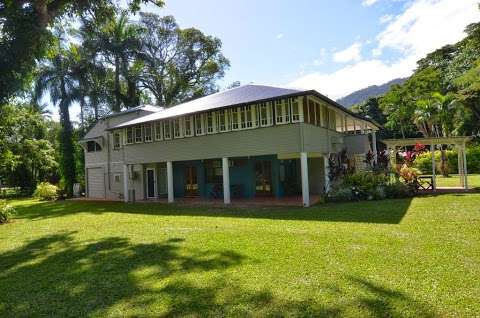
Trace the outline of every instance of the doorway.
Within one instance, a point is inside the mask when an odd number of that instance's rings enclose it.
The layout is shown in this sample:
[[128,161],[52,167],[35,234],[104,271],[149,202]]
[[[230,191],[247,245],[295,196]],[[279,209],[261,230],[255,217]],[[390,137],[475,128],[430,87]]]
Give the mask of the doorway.
[[147,168],[146,171],[146,180],[147,196],[146,194],[147,199],[151,199],[156,197],[156,179],[155,168]]
[[187,165],[185,168],[185,197],[198,196],[199,194],[198,178],[197,173],[197,167],[193,165]]
[[265,160],[255,161],[255,194],[258,196],[268,196],[272,195],[272,189],[271,166],[271,161]]

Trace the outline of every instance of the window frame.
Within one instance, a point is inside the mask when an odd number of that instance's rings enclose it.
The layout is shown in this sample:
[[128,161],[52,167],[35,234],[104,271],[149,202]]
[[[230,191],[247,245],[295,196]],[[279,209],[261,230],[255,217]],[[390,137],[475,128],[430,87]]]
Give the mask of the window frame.
[[155,121],[154,124],[154,129],[155,141],[159,141],[163,140],[163,126],[161,121]]
[[184,137],[183,132],[183,117],[178,117],[173,119],[173,138],[176,139],[180,139]]
[[204,114],[202,113],[198,114],[195,114],[194,117],[194,123],[195,135],[197,136],[201,136],[205,135],[205,127]]
[[[290,106],[291,121],[292,123],[296,123],[301,122],[302,118],[300,110],[300,105],[298,99],[299,98],[293,98],[291,103]],[[297,108],[297,114],[294,114],[294,109],[295,105]],[[293,118],[296,116],[298,116],[297,120]]]
[[[195,135],[194,133],[195,129],[194,124],[194,116],[190,116],[192,115],[183,117],[183,133],[184,137],[191,137]],[[189,128],[189,133],[187,133],[188,131]]]
[[[112,141],[113,143],[113,150],[119,150],[121,147],[121,133],[117,131],[116,131],[114,132],[113,133]],[[117,139],[119,140],[116,140]]]
[[[153,135],[152,124],[150,123],[146,123],[143,125],[144,135],[144,142],[152,142],[153,140]],[[149,130],[149,136],[147,134],[147,130]],[[150,137],[147,140],[147,136]]]
[[[265,102],[258,104],[259,112],[258,110],[259,115],[259,119],[260,127],[268,127],[273,125],[272,110],[272,103],[270,102]],[[262,112],[264,111],[265,113]],[[264,117],[265,114],[265,119]]]
[[[217,132],[216,121],[216,112],[212,111],[207,113],[206,114],[206,121],[205,119],[206,125],[206,133],[209,134],[214,134]],[[210,119],[211,121],[211,127],[210,124]]]
[[[141,125],[137,125],[135,126],[134,127],[134,142],[137,143],[143,143],[143,126]],[[137,138],[137,134],[140,130],[140,137],[138,142]]]
[[[172,140],[172,124],[171,120],[165,120],[163,123],[163,136],[164,140]],[[168,135],[167,133],[168,131]]]
[[[125,145],[135,144],[134,143],[134,127],[132,126],[125,128]],[[130,142],[129,139],[129,130],[131,134]]]

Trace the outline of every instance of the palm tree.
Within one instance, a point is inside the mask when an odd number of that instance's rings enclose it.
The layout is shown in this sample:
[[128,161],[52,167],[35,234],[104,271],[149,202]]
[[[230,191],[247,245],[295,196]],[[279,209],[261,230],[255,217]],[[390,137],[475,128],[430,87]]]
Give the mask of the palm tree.
[[[138,37],[139,29],[136,25],[129,24],[127,14],[123,13],[116,19],[112,19],[100,27],[94,28],[88,25],[83,27],[80,34],[88,48],[101,54],[108,64],[112,65],[114,70],[114,87],[113,92],[115,97],[115,101],[112,110],[116,112],[120,111],[122,103],[128,107],[138,105],[138,96],[137,81],[134,75],[132,74],[130,65],[135,56],[140,45]],[[126,81],[127,89],[127,94],[122,94],[122,82],[121,76]]]
[[59,106],[60,119],[61,129],[60,133],[61,157],[60,168],[65,184],[65,191],[67,196],[71,196],[73,192],[73,184],[75,180],[75,171],[74,150],[72,138],[73,136],[73,128],[70,119],[69,108],[72,103],[78,99],[78,82],[72,74],[71,63],[71,55],[69,51],[59,47],[54,56],[40,66],[39,74],[36,83],[36,95],[39,99],[48,91],[52,103]]

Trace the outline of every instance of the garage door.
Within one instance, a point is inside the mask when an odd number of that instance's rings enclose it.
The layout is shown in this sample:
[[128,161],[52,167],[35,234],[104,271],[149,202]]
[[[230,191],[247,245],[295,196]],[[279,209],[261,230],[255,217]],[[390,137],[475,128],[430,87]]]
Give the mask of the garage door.
[[99,198],[104,199],[105,197],[105,187],[104,168],[88,168],[87,171],[88,180],[87,184],[88,188],[88,197],[91,198]]

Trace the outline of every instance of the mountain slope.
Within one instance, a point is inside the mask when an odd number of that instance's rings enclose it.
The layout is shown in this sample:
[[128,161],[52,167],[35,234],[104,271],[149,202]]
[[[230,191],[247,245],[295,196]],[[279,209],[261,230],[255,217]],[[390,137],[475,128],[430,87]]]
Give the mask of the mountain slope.
[[354,92],[337,100],[337,102],[344,106],[348,108],[355,104],[361,103],[366,100],[370,97],[373,97],[381,95],[385,93],[389,90],[392,85],[397,84],[401,84],[408,78],[398,78],[390,81],[384,84],[380,85],[373,85],[363,89]]

